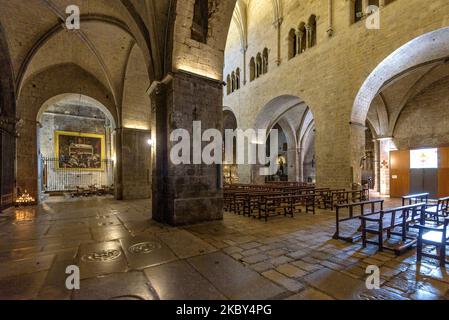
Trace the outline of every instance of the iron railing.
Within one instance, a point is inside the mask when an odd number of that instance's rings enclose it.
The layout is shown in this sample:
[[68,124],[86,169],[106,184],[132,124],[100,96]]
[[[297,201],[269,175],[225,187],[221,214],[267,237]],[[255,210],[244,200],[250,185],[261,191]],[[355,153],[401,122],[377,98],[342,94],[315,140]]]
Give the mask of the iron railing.
[[101,166],[97,165],[94,169],[82,168],[67,168],[63,159],[53,158],[41,157],[40,170],[42,171],[41,180],[43,192],[60,192],[77,190],[77,188],[88,188],[92,186],[103,187],[101,186],[109,187],[114,185],[114,164],[112,160],[106,159],[101,161]]

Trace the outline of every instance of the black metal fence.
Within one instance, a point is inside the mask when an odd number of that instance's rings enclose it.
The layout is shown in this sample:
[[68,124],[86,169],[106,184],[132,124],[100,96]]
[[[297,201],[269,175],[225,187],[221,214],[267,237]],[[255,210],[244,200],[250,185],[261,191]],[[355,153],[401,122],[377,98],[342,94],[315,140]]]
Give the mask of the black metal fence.
[[40,162],[42,192],[60,192],[77,190],[77,188],[88,188],[92,186],[101,187],[110,187],[114,185],[114,164],[111,159],[101,160],[101,166],[97,166],[93,169],[68,167],[63,159],[42,157]]

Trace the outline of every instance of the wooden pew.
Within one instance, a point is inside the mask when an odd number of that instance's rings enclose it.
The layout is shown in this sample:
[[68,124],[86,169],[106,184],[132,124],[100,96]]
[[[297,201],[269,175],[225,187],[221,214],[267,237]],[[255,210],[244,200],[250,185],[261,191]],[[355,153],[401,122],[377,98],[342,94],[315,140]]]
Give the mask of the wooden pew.
[[[362,239],[363,247],[365,247],[369,244],[374,244],[378,246],[378,250],[382,251],[385,249],[393,251],[398,255],[413,246],[417,241],[416,237],[408,235],[409,228],[413,225],[416,229],[418,225],[425,225],[425,215],[426,203],[420,203],[386,210],[374,215],[368,216],[363,216],[359,217],[362,221]],[[384,245],[384,233],[387,232],[387,238],[390,239],[392,235],[399,236],[401,241],[397,246],[391,248]],[[367,235],[370,234],[377,235],[377,241],[368,240]],[[399,232],[395,231],[399,228]]]
[[[383,210],[384,200],[374,200],[372,201],[367,201],[349,204],[336,205],[336,231],[333,237],[334,239],[338,239],[353,243],[354,242],[361,238],[362,235],[361,224],[358,228],[355,235],[345,236],[340,235],[340,224],[344,222],[355,220],[359,220],[360,216],[369,216],[380,213]],[[368,208],[369,211],[364,210]],[[342,215],[347,214],[344,216]]]

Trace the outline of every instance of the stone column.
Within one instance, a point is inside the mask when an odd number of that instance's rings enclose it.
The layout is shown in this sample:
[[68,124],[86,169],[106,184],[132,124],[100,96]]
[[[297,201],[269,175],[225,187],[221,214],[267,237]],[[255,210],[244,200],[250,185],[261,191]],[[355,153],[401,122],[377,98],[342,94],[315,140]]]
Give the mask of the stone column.
[[364,125],[356,123],[350,123],[350,129],[351,143],[350,147],[351,157],[351,170],[352,184],[361,184],[362,180],[362,160],[365,156],[365,144],[366,134],[365,132],[367,128]]
[[390,195],[390,152],[392,144],[392,137],[385,138],[379,139],[380,167],[380,193],[383,195]]
[[311,46],[311,38],[312,40],[311,33],[311,26],[309,26],[308,24],[305,26],[306,30],[306,49],[309,49]]
[[202,131],[213,128],[222,131],[222,112],[223,86],[222,82],[181,71],[177,71],[161,83],[153,83],[149,92],[152,103],[152,133],[155,144],[153,151],[153,200],[152,204],[153,220],[174,225],[182,225],[222,219],[223,215],[222,211],[223,201],[220,165],[190,164],[174,165],[170,159],[171,148],[179,142],[170,142],[170,135],[176,129],[185,129],[192,135],[194,121],[201,121]]
[[328,0],[328,28],[327,33],[330,38],[332,36],[334,32],[333,27],[333,0]]
[[297,148],[297,159],[298,177],[298,182],[304,182],[304,164],[303,166],[304,159],[303,161],[304,153],[303,148]]
[[279,18],[278,20],[274,22],[274,25],[277,31],[277,57],[276,62],[278,66],[281,64],[281,54],[282,40],[281,27],[283,20],[283,18]]
[[118,200],[123,200],[123,178],[122,145],[122,128],[116,128],[115,131],[115,150],[116,154],[115,169],[115,177],[114,181],[115,185],[115,198]]
[[298,31],[296,32],[297,42],[297,53],[300,54],[302,53],[303,46],[305,45],[302,41],[303,37],[303,33],[302,31]]
[[375,175],[374,180],[375,180],[374,189],[375,191],[380,193],[380,148],[379,141],[375,139],[373,140],[374,146],[374,171]]
[[366,16],[367,14],[366,12],[369,5],[369,0],[362,0],[362,6],[363,16]]
[[242,51],[243,63],[243,85],[246,85],[247,81],[247,73],[246,56],[247,48],[242,48],[241,53]]
[[295,148],[288,149],[287,153],[288,169],[288,173],[289,181],[296,182],[300,181],[299,180],[299,164],[298,166],[299,160],[299,149],[295,147]]

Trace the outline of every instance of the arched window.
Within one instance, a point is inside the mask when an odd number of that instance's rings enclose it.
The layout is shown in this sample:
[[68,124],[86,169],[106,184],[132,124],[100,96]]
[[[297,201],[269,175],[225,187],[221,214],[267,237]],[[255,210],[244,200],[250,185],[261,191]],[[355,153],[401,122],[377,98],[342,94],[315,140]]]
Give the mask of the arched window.
[[253,81],[255,79],[256,71],[256,66],[254,57],[252,57],[250,61],[250,81]]
[[309,18],[308,27],[308,31],[309,33],[308,38],[309,42],[308,44],[310,48],[315,46],[317,43],[317,24],[316,17],[317,16],[313,15]]
[[228,96],[231,92],[231,78],[229,74],[227,77],[227,82],[226,80],[227,84],[227,94]]
[[258,53],[256,59],[256,78],[260,77],[262,74],[262,57],[260,53]]
[[360,21],[363,17],[364,13],[363,12],[363,0],[354,0],[354,4],[353,15],[354,22],[356,22]]
[[236,90],[239,90],[240,88],[240,68],[237,68],[236,73]]
[[236,89],[236,79],[235,72],[232,72],[231,79],[231,90],[233,93]]
[[191,37],[192,39],[202,43],[207,43],[208,29],[209,12],[209,8],[208,1],[200,0],[195,1],[193,21],[191,31]]
[[306,27],[304,22],[301,22],[299,28],[298,46],[299,48],[298,53],[300,54],[304,52],[307,48],[307,34]]
[[289,33],[288,39],[289,49],[289,59],[291,59],[297,55],[298,51],[297,45],[298,41],[297,42],[297,37],[295,29],[291,29]]
[[264,74],[268,73],[269,59],[269,53],[267,48],[265,48],[263,52],[263,61],[262,70],[263,74]]

